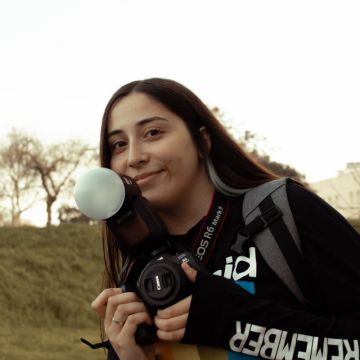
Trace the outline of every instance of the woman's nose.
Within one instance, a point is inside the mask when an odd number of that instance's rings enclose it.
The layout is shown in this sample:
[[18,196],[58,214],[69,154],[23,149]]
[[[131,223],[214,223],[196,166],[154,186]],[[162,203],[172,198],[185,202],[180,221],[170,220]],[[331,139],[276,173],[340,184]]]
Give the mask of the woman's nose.
[[149,156],[144,148],[141,144],[135,143],[129,145],[128,160],[128,165],[131,167],[138,167],[148,161],[149,157]]

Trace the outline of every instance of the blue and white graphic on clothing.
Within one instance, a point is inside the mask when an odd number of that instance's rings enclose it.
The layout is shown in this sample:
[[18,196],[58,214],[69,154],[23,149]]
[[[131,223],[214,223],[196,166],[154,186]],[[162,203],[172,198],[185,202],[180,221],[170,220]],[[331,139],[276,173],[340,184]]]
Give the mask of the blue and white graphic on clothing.
[[[281,360],[304,359],[321,359],[356,360],[360,360],[360,339],[355,339],[351,340],[347,339],[333,338],[324,337],[324,338],[273,328],[267,328],[253,323],[249,323],[240,319],[235,321],[234,326],[234,334],[229,340],[229,347],[232,351],[227,351],[227,360],[234,360],[275,359]],[[248,256],[243,255],[236,257],[230,256],[226,258],[224,269],[214,272],[214,274],[230,279],[247,291],[252,294],[256,294],[255,282],[257,275],[257,270],[256,251],[254,247],[250,247]]]
[[[260,359],[259,357],[251,356],[252,355],[243,354],[236,352],[229,351],[228,354],[228,360],[245,360]],[[236,285],[237,284],[247,291],[252,294],[255,294],[255,286],[254,282],[248,281],[236,281]]]
[[[234,280],[236,284],[240,286],[245,290],[252,294],[255,294],[255,284],[253,281],[249,281],[239,280],[246,277],[251,278],[256,278],[257,271],[256,252],[255,247],[249,247],[249,256],[242,255],[235,258],[232,256],[227,257],[225,266],[224,270],[219,270],[214,272],[215,275],[221,276],[230,279]],[[249,360],[260,359],[259,357],[240,353],[238,352],[228,351],[228,360]]]

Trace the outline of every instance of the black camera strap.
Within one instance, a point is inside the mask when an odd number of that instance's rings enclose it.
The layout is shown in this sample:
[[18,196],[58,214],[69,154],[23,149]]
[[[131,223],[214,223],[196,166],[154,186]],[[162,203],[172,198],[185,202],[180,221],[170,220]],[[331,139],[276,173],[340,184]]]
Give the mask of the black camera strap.
[[230,202],[227,196],[219,192],[215,191],[213,195],[212,201],[207,214],[202,224],[199,232],[194,242],[192,250],[193,254],[204,264],[206,265],[215,247],[217,241],[221,232],[223,226],[228,215],[229,206]]

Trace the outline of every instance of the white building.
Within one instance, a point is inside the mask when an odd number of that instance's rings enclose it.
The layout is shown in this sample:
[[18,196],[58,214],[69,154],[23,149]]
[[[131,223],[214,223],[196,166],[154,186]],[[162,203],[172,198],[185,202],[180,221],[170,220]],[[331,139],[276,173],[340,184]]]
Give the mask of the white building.
[[316,182],[310,184],[311,188],[321,197],[340,212],[347,218],[360,218],[360,162],[356,162],[354,163],[348,163],[345,170],[339,171],[336,177]]

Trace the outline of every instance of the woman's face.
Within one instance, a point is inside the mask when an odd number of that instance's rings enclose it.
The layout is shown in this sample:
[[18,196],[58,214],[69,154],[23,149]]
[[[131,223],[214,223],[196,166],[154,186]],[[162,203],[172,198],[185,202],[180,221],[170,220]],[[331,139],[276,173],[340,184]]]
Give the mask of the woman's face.
[[200,157],[199,152],[183,120],[169,110],[162,104],[154,99],[142,93],[132,93],[124,98],[114,105],[110,113],[108,123],[108,142],[111,153],[111,168],[118,173],[132,177],[140,187],[144,196],[158,209],[165,209],[180,205],[186,201],[208,181],[204,166]]

